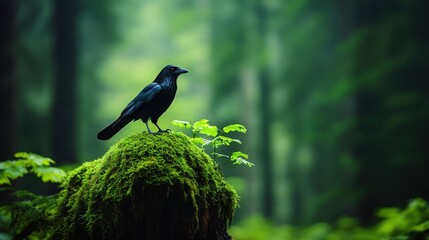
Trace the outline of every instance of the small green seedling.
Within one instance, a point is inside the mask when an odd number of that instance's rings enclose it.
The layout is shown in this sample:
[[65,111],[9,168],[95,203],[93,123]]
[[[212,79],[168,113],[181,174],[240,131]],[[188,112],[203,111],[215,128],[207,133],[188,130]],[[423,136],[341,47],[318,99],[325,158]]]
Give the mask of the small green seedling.
[[172,124],[178,127],[192,129],[192,140],[195,144],[199,145],[203,148],[207,146],[212,146],[212,155],[214,160],[219,157],[227,158],[231,160],[233,164],[243,164],[249,167],[255,166],[254,164],[248,161],[248,155],[240,151],[233,152],[230,156],[224,154],[218,153],[218,148],[222,146],[229,146],[233,143],[241,144],[240,140],[222,135],[232,132],[246,133],[247,129],[243,125],[239,124],[234,124],[228,125],[220,129],[216,126],[210,125],[208,119],[203,119],[193,123],[186,121],[176,120],[172,121]]

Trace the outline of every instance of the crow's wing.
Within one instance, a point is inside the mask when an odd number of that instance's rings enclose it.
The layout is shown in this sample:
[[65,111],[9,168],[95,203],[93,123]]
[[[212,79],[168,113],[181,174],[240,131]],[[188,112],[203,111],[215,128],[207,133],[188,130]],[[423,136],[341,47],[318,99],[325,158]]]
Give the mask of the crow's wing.
[[150,102],[161,90],[161,86],[157,83],[153,82],[152,83],[148,85],[130,102],[121,113],[121,117],[128,116],[130,115],[143,104]]

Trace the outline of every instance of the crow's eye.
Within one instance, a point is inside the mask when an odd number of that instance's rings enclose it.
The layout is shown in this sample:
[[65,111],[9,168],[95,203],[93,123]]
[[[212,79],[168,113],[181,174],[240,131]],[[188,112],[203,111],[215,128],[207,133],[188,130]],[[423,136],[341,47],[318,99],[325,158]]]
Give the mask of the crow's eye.
[[174,67],[170,67],[170,70],[173,71],[177,68]]

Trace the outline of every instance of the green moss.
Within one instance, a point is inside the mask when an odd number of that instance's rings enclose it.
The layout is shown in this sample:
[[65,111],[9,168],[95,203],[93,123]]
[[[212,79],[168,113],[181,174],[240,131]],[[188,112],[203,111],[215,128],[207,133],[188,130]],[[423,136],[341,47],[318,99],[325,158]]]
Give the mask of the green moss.
[[132,135],[119,141],[100,159],[85,164],[71,172],[60,195],[57,221],[52,239],[130,239],[138,237],[140,239],[228,239],[227,229],[238,203],[238,196],[234,189],[227,183],[219,172],[213,160],[198,147],[194,145],[186,135],[179,133],[152,135],[145,133]]

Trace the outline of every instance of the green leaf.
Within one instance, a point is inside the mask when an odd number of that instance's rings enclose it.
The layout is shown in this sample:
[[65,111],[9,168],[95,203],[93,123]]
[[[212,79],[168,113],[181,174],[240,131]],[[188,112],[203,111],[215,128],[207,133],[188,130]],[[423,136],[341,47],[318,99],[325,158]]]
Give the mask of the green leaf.
[[216,137],[218,133],[218,130],[216,126],[209,126],[200,130],[200,133],[203,134],[208,135],[206,136]]
[[251,167],[255,165],[253,163],[242,158],[236,158],[234,162],[233,160],[233,164],[238,164],[236,165],[242,164],[247,165],[245,166]]
[[216,137],[218,133],[218,130],[216,126],[212,126],[208,124],[208,120],[207,119],[203,119],[199,121],[198,121],[193,124],[193,130],[194,132],[207,135],[207,136]]
[[193,124],[193,129],[196,130],[200,129],[201,128],[206,128],[204,127],[209,126],[208,122],[210,121],[206,119],[201,119],[203,120],[198,121]]
[[226,145],[229,146],[230,144],[230,143],[234,142],[240,144],[241,144],[241,141],[237,139],[232,138],[223,136],[219,136],[219,138],[221,141],[226,142]]
[[20,177],[24,176],[24,174],[28,173],[28,170],[23,166],[22,165],[22,161],[18,160],[18,161],[13,160],[10,160],[0,163],[0,185],[5,184],[11,184],[10,180],[13,180]]
[[11,184],[10,179],[5,176],[2,174],[0,174],[0,185],[4,185],[5,184],[9,185]]
[[413,227],[412,230],[419,232],[424,232],[429,230],[429,221],[426,221],[418,225]]
[[19,152],[14,155],[17,159],[26,160],[25,162],[27,167],[44,166],[48,166],[56,162],[51,159],[46,157],[45,157],[32,153],[23,152]]
[[234,165],[235,164],[243,164],[249,167],[251,167],[255,165],[245,159],[248,159],[248,154],[243,153],[239,151],[233,152],[230,158]]
[[11,179],[15,179],[19,177],[21,177],[25,174],[29,172],[28,171],[25,167],[13,165],[11,165],[4,173],[7,177]]
[[0,163],[0,170],[3,170],[7,168],[8,164],[9,161],[10,163],[10,160],[7,161],[1,162]]
[[207,140],[200,137],[194,137],[196,138],[191,138],[191,141],[195,144],[200,146],[204,146],[204,145],[206,141]]
[[223,136],[219,136],[215,138],[214,137],[213,141],[215,144],[215,148],[217,148],[221,146],[228,146],[233,142],[235,142],[241,144],[241,141],[237,139],[230,138],[230,137]]
[[47,182],[60,183],[65,179],[66,175],[66,174],[62,169],[51,167],[35,167],[32,171],[39,177],[41,177],[43,182]]
[[240,157],[243,158],[248,159],[248,154],[246,154],[240,151],[235,151],[237,152],[233,152],[231,156],[231,160],[234,160]]
[[230,124],[232,125],[225,126],[223,129],[224,132],[227,133],[235,131],[237,132],[246,133],[247,131],[247,130],[243,125],[239,124]]
[[191,123],[187,121],[177,120],[173,120],[172,123],[175,126],[185,128],[190,128],[192,127]]

